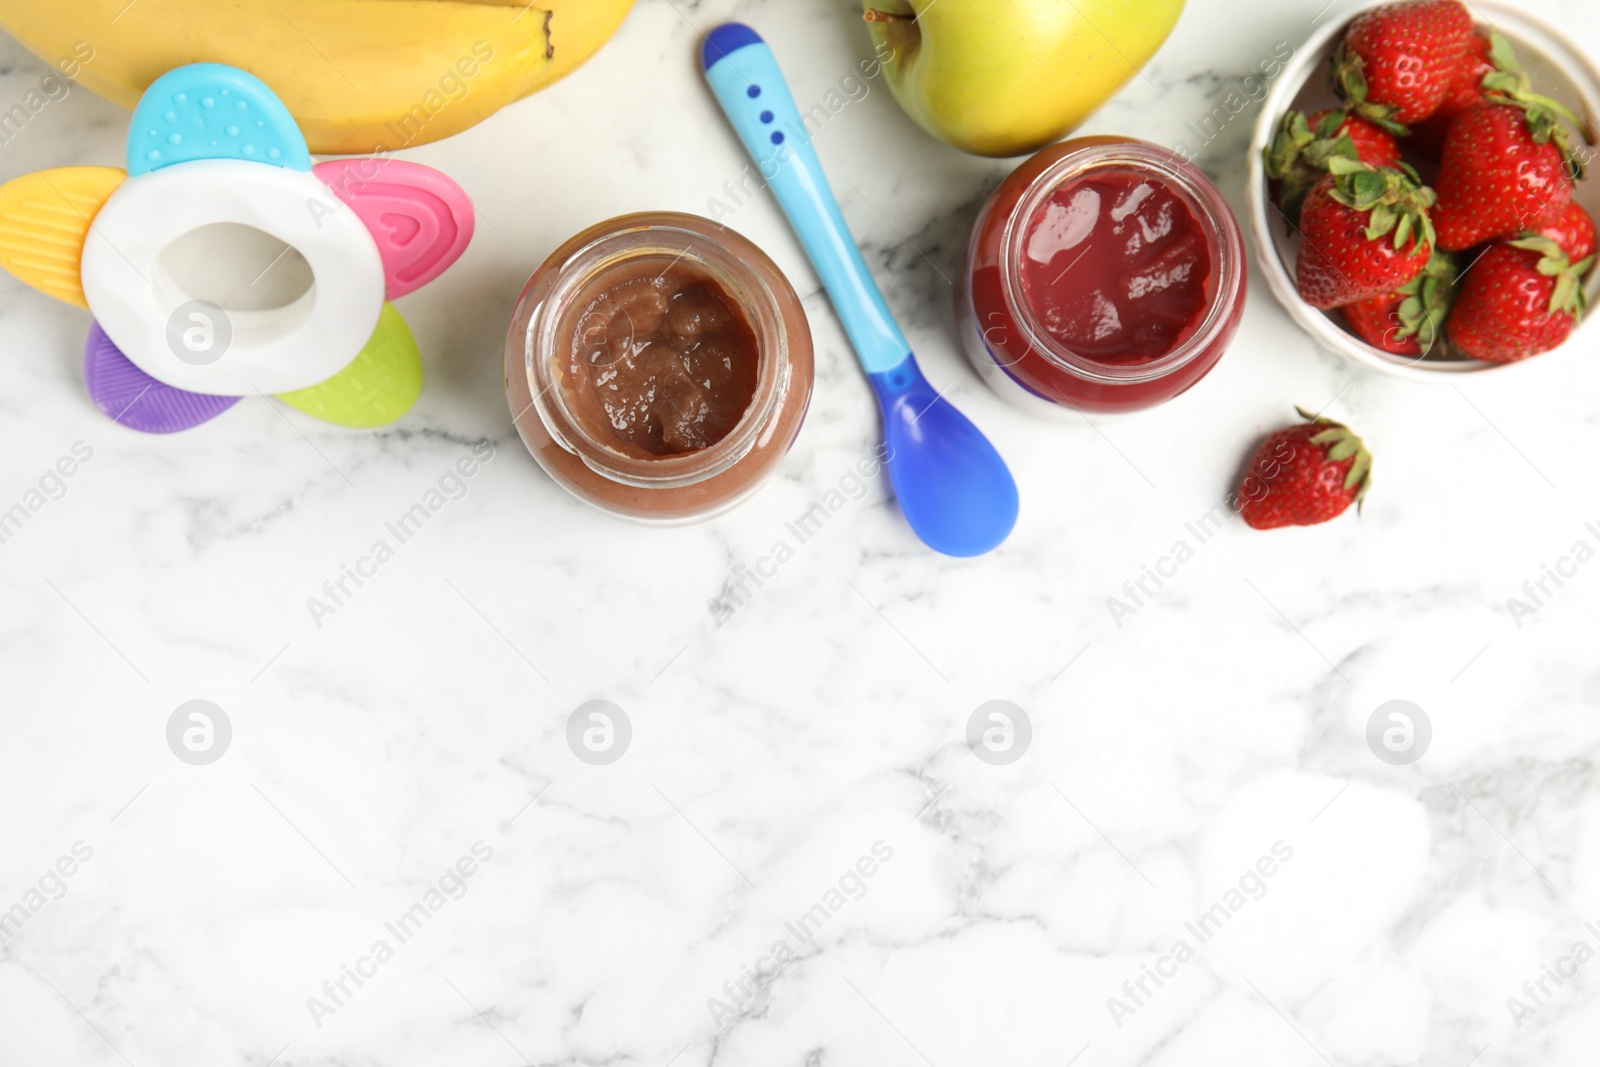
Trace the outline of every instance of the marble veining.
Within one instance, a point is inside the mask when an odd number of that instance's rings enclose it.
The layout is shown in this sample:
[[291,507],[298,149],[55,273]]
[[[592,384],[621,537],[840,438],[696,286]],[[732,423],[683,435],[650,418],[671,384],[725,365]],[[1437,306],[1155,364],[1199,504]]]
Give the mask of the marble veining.
[[[1360,372],[1298,331],[1255,276],[1240,338],[1214,373],[1184,397],[1140,415],[1047,425],[1012,413],[958,356],[949,301],[973,215],[1010,163],[965,157],[922,135],[874,80],[817,134],[845,212],[928,374],[989,433],[1013,465],[1024,500],[1018,531],[993,557],[954,562],[921,549],[880,484],[841,480],[876,445],[876,408],[803,254],[767,193],[745,200],[725,221],[767,250],[803,293],[818,345],[817,394],[804,431],[779,476],[739,510],[705,525],[656,531],[617,523],[571,499],[542,475],[513,432],[500,384],[503,327],[531,267],[575,231],[614,214],[658,208],[708,213],[746,160],[694,68],[699,31],[733,16],[771,38],[801,100],[819,99],[872,51],[846,0],[642,0],[612,45],[568,80],[459,136],[402,153],[453,175],[477,203],[479,235],[455,268],[401,304],[427,361],[422,401],[393,428],[346,432],[256,397],[204,428],[166,439],[120,431],[90,406],[79,381],[85,315],[0,277],[0,509],[38,500],[0,547],[0,677],[5,693],[0,808],[0,1064],[61,1065],[741,1064],[1376,1065],[1561,1067],[1593,1062],[1600,981],[1600,668],[1594,653],[1600,574],[1578,543],[1600,546],[1600,376],[1591,341],[1485,384],[1427,387]],[[1316,0],[1191,2],[1171,41],[1086,128],[1184,144],[1241,209],[1253,70],[1339,11]],[[1297,405],[1329,409],[1364,434],[1376,457],[1374,487],[1362,517],[1261,536],[1232,520],[1199,540],[1189,527],[1228,492],[1247,451]],[[0,146],[0,175],[119,160],[127,114],[75,88]],[[1425,709],[1433,739],[1418,763],[1386,764],[1367,743],[1368,717],[1392,699]],[[1023,708],[1033,736],[1020,760],[985,763],[968,743],[968,718],[993,699]],[[173,711],[196,699],[224,710],[232,735],[220,760],[197,767],[168,745]],[[623,720],[568,717],[595,699],[621,710],[631,737],[614,763],[582,758],[585,733]],[[844,489],[844,503],[780,565],[756,567],[814,502]],[[1600,11],[1580,0],[1530,4],[1600,53]],[[45,66],[1,40],[0,109],[36,84]],[[1193,551],[1128,614],[1108,609],[1180,540]],[[385,526],[432,491],[443,503],[402,541]],[[1238,91],[1244,106],[1201,143],[1194,130]],[[382,539],[392,551],[360,584],[341,578]],[[440,479],[473,453],[489,456],[459,488]]]

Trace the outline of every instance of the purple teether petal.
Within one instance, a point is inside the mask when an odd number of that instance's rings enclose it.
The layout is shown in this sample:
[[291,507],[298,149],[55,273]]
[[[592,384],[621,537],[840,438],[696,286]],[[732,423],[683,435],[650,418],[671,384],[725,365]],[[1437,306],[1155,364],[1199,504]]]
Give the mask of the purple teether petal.
[[135,366],[115,345],[96,322],[91,325],[85,349],[84,375],[90,396],[95,405],[119,424],[145,433],[170,433],[188,429],[206,422],[238,402],[239,397],[201,394],[184,391],[159,382]]

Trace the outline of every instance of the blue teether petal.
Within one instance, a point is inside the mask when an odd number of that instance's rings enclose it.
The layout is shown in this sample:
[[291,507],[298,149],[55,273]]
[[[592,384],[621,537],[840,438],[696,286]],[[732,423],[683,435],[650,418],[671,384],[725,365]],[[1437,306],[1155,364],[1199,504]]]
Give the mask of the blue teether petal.
[[223,64],[201,63],[177,68],[161,76],[148,88],[135,109],[129,133],[127,171],[132,177],[174,164],[205,159],[233,159],[308,171],[312,165],[304,138],[289,111],[265,83],[245,71]]

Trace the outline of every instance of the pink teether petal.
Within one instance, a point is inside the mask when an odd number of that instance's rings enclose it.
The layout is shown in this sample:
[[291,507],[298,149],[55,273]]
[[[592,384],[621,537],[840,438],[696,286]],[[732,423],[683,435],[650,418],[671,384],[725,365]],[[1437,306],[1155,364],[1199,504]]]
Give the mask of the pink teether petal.
[[322,162],[312,170],[365,223],[379,249],[386,272],[387,298],[392,300],[429,282],[456,260],[471,240],[476,220],[471,201],[455,182],[433,168],[397,159],[356,158]]
[[208,421],[237,403],[240,397],[191,393],[162,383],[135,366],[108,337],[97,323],[92,323],[86,345],[84,369],[86,383],[91,399],[99,409],[120,424],[144,433],[170,433],[188,429]]

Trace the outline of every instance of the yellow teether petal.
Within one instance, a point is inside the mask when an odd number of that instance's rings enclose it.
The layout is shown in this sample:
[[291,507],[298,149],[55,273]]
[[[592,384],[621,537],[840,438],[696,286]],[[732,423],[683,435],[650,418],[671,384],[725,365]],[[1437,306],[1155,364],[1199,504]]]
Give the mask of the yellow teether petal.
[[80,307],[88,307],[81,285],[80,264],[84,242],[94,216],[127,175],[119,168],[82,166],[53,169],[24,175],[0,186],[0,265],[22,281],[46,294]]
[[374,332],[357,357],[338,374],[314,386],[277,396],[282,402],[330,423],[357,428],[369,428],[393,422],[407,412],[421,393],[422,369],[418,347],[405,321],[392,304],[385,304]]

